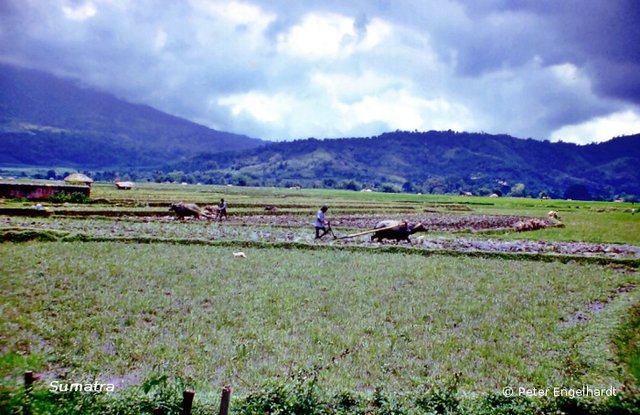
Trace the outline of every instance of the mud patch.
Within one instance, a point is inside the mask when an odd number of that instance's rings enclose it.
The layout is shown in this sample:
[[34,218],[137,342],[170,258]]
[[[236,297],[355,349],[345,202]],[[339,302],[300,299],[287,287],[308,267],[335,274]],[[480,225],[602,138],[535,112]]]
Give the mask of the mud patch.
[[444,238],[426,239],[418,236],[416,243],[425,248],[461,251],[470,251],[493,252],[549,254],[591,256],[614,258],[640,258],[640,247],[628,245],[598,244],[579,242],[565,242],[518,240],[481,239],[465,238]]
[[[330,217],[333,228],[364,229],[373,229],[380,220],[397,220],[423,224],[428,231],[439,232],[474,231],[506,229],[519,230],[532,230],[556,225],[551,221],[547,219],[502,215],[471,215],[432,213],[426,213],[397,214],[399,213],[374,215],[346,215]],[[228,220],[222,223],[241,225],[247,224],[254,225],[289,226],[294,227],[309,227],[313,222],[313,214],[308,217],[297,215],[253,215],[237,217],[230,216]]]
[[608,296],[606,300],[602,301],[595,301],[587,304],[584,310],[580,310],[574,314],[574,315],[570,320],[563,322],[563,326],[574,326],[579,324],[583,324],[591,320],[594,315],[602,311],[613,301],[618,297],[623,294],[631,291],[637,287],[636,283],[631,282],[619,287]]

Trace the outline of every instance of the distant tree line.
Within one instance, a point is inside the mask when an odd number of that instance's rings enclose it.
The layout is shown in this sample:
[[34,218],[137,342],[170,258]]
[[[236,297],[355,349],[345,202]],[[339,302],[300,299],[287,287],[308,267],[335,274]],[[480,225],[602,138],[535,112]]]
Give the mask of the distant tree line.
[[[199,155],[157,165],[153,168],[132,167],[128,163],[116,168],[90,169],[89,175],[98,181],[122,180],[244,186],[262,186],[346,189],[356,191],[367,189],[383,192],[399,192],[433,194],[460,194],[604,200],[623,197],[632,198],[640,194],[640,173],[637,166],[640,161],[640,136],[622,137],[609,142],[585,146],[514,138],[509,136],[447,131],[413,132],[396,131],[375,137],[323,140],[309,139],[275,143],[252,149]],[[39,171],[33,178],[59,178],[65,174],[57,170]],[[136,154],[129,154],[129,162]]]
[[505,180],[481,177],[463,177],[434,175],[422,181],[395,181],[390,177],[382,175],[372,180],[361,180],[345,177],[310,178],[306,177],[281,177],[269,175],[262,175],[230,170],[195,171],[191,172],[176,170],[164,171],[160,169],[150,170],[121,169],[116,170],[64,169],[32,169],[28,171],[21,170],[14,172],[10,169],[0,169],[0,176],[29,177],[35,179],[62,180],[68,175],[76,171],[86,174],[99,182],[112,182],[116,180],[161,183],[176,183],[268,187],[280,187],[287,188],[294,187],[351,190],[355,191],[368,190],[391,193],[454,194],[471,194],[477,196],[504,196],[538,198],[555,198],[579,200],[604,200],[621,199],[634,202],[640,200],[637,194],[617,191],[612,188],[599,191],[590,190],[588,186],[580,183],[571,183],[559,188],[546,187],[536,183],[519,182],[511,183]]

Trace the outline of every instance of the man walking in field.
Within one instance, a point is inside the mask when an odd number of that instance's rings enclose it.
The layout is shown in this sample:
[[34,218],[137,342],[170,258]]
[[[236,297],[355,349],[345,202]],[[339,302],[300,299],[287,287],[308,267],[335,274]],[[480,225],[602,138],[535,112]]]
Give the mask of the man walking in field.
[[223,197],[218,205],[216,220],[220,220],[224,217],[226,220],[227,218],[227,204]]
[[[325,214],[328,209],[328,206],[324,205],[318,211],[316,215],[315,226],[315,239],[320,239],[329,232],[326,226],[327,223],[325,219]],[[322,231],[322,234],[319,232]]]

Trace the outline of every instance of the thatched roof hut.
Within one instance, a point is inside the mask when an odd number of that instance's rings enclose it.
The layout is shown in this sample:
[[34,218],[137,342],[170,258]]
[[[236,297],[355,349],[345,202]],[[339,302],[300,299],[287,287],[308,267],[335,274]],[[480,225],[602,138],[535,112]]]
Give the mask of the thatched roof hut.
[[93,183],[93,180],[87,176],[81,173],[73,173],[64,178],[64,182],[71,184],[83,184],[89,186]]

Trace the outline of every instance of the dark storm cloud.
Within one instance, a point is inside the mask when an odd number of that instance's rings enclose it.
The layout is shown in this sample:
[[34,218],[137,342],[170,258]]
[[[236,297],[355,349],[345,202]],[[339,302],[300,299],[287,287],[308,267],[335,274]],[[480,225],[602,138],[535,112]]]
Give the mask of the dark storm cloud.
[[[468,65],[467,70],[478,68],[492,68],[510,61],[526,59],[527,54],[536,53],[550,64],[568,61],[584,66],[588,74],[592,77],[596,90],[604,95],[640,103],[640,24],[640,2],[632,0],[598,1],[570,0],[562,1],[543,0],[527,2],[494,2],[491,7],[481,7],[485,3],[479,2],[469,9],[480,22],[484,22],[497,13],[515,13],[525,17],[512,19],[518,26],[509,28],[502,26],[498,29],[504,36],[493,33],[481,42],[489,45],[489,51],[498,51],[488,58],[468,53],[473,62]],[[473,48],[481,52],[487,48]]]

